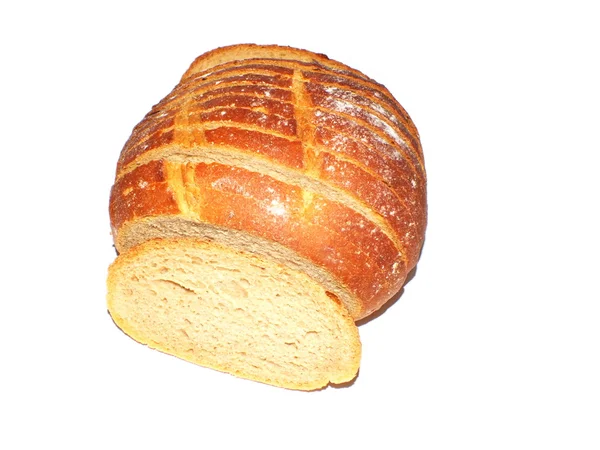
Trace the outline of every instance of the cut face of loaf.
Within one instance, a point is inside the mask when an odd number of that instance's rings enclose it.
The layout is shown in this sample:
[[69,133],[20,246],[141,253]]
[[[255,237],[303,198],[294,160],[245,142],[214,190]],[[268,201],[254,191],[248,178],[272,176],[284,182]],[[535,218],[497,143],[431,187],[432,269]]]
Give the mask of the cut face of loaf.
[[201,365],[257,381],[295,389],[318,389],[330,383],[341,383],[353,380],[358,370],[360,355],[360,344],[357,327],[341,303],[318,283],[303,273],[249,253],[194,239],[148,240],[120,256],[110,269],[108,305],[115,323],[134,339],[151,347]]
[[[251,254],[268,264],[311,279],[316,288],[309,291],[326,303],[341,301],[345,313],[355,321],[371,315],[397,293],[418,261],[426,226],[426,175],[418,131],[409,116],[386,88],[358,71],[319,54],[287,47],[239,45],[214,50],[198,58],[169,95],[159,102],[134,129],[120,156],[110,201],[110,216],[115,245],[120,254],[110,274],[120,266],[119,259],[134,261],[146,242],[158,240],[176,243],[203,242],[202,247],[228,248],[230,252]],[[209,285],[214,276],[205,264],[197,280]],[[120,302],[109,286],[110,307]],[[147,291],[139,290],[123,304],[130,303]],[[223,370],[239,374],[250,372],[228,370],[229,363],[219,366]],[[211,362],[193,359],[200,364],[215,367]],[[290,322],[282,322],[281,336]],[[162,350],[182,356],[164,345]],[[266,371],[270,364],[268,357],[262,367]],[[251,276],[242,277],[252,284]]]

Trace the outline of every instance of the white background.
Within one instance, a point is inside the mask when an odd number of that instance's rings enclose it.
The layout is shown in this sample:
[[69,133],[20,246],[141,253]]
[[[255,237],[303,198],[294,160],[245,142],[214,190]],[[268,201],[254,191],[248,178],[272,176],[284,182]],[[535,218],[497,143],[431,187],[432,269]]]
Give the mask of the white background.
[[[163,448],[600,449],[600,296],[599,281],[600,24],[592,1],[417,2],[233,1],[167,2],[5,2],[0,9],[0,102],[2,281],[0,319],[0,449]],[[352,387],[307,393],[282,390],[207,370],[145,348],[118,331],[105,310],[105,275],[115,254],[109,232],[108,197],[119,152],[136,122],[173,87],[196,56],[215,47],[242,42],[275,43],[311,49],[347,63],[386,85],[413,117],[422,137],[429,180],[429,224],[424,252],[416,274],[399,300],[382,315],[360,328],[364,352],[360,374]]]

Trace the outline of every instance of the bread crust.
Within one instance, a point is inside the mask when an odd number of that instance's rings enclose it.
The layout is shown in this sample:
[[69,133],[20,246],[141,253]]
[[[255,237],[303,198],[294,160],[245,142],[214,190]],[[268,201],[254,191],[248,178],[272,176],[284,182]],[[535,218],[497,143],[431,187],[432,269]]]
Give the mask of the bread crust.
[[346,71],[360,78],[369,79],[366,75],[340,62],[331,59],[324,54],[312,52],[307,50],[294,48],[289,46],[273,45],[262,45],[247,43],[221,47],[205,53],[196,59],[182,77],[182,82],[197,73],[209,70],[216,66],[226,65],[228,63],[236,63],[242,60],[261,59],[271,59],[276,61],[287,60],[291,60],[298,64],[315,64],[335,70]]
[[[426,180],[422,148],[414,122],[387,89],[358,71],[317,53],[287,47],[244,45],[216,49],[197,58],[171,93],[156,105],[134,129],[120,156],[110,202],[111,222],[118,250],[123,239],[118,232],[124,224],[159,216],[184,217],[253,234],[287,246],[331,273],[358,299],[359,307],[351,312],[356,321],[374,312],[399,290],[420,256],[427,221]],[[215,161],[215,152],[229,159],[227,163]],[[250,160],[260,161],[260,166],[251,166]],[[286,183],[285,174],[294,175]]]
[[[406,263],[389,238],[374,224],[344,205],[329,200],[314,192],[308,192],[296,186],[284,183],[266,175],[235,167],[214,163],[187,164],[169,171],[167,162],[159,160],[137,168],[119,179],[112,189],[111,213],[116,245],[120,251],[128,250],[119,231],[124,224],[159,216],[185,217],[192,221],[249,233],[292,249],[302,257],[327,270],[359,299],[363,299],[358,308],[349,308],[354,317],[362,317],[382,306],[378,302],[384,301],[400,289],[403,278],[396,275],[406,272]],[[168,178],[169,172],[173,178],[180,176],[179,180]],[[188,193],[183,203],[180,198]]]

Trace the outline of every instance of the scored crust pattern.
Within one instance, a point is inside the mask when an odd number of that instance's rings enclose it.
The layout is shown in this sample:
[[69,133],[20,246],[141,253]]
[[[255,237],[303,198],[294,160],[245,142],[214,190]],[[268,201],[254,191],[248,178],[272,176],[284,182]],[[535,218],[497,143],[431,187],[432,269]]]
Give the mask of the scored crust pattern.
[[[111,198],[111,220],[118,248],[120,226],[139,219],[160,215],[189,215],[197,220],[252,233],[288,246],[312,262],[331,271],[364,305],[354,318],[363,317],[378,308],[400,288],[408,272],[417,264],[426,225],[426,177],[419,135],[410,117],[386,88],[357,71],[320,55],[304,52],[301,58],[294,58],[294,50],[274,58],[273,46],[254,50],[254,58],[224,62],[200,71],[206,59],[198,58],[171,93],[155,106],[134,129],[121,154]],[[336,241],[340,247],[324,258],[322,247],[332,246]],[[294,242],[308,239],[316,242]]]

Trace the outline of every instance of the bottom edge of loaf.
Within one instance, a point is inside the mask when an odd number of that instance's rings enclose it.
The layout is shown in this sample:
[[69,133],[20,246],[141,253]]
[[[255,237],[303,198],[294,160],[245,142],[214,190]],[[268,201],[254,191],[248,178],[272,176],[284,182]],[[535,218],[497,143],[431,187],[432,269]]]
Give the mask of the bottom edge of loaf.
[[333,385],[350,383],[356,378],[360,364],[361,346],[358,330],[352,318],[339,300],[309,276],[272,260],[238,249],[193,238],[149,240],[120,254],[109,269],[107,302],[108,310],[116,325],[133,339],[152,348],[196,364],[243,378],[290,389],[314,390]]

